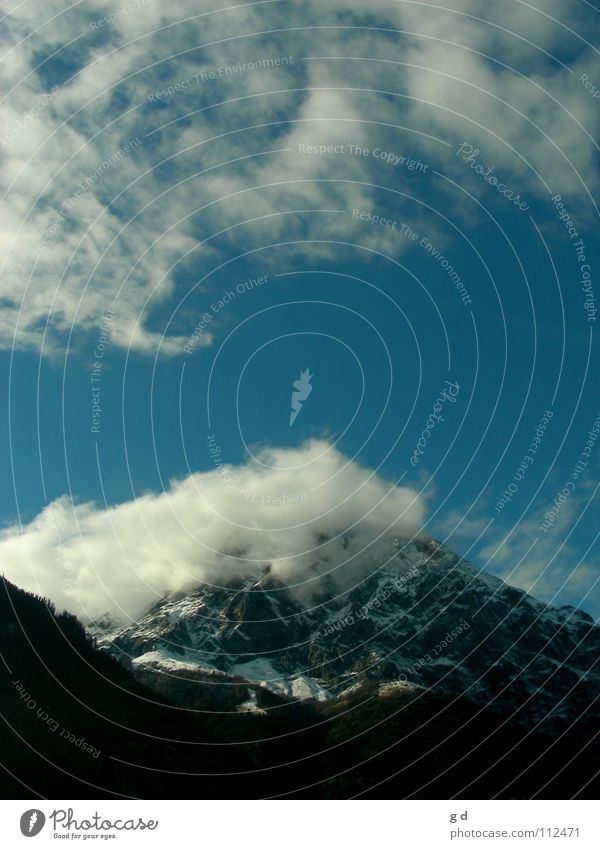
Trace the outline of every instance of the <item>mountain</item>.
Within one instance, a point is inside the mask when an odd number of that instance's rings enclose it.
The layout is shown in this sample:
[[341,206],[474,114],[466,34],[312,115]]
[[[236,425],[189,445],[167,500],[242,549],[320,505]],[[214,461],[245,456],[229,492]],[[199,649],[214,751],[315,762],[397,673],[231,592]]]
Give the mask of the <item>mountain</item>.
[[[201,585],[187,594],[163,599],[132,625],[118,627],[105,622],[90,626],[99,646],[129,664],[140,682],[174,700],[194,705],[194,694],[213,693],[215,705],[226,700],[229,710],[260,711],[273,695],[292,701],[330,702],[368,681],[376,681],[383,689],[417,687],[447,698],[462,697],[528,725],[552,732],[579,723],[593,722],[600,681],[600,630],[589,615],[573,607],[552,607],[474,567],[433,540],[383,540],[368,552],[371,563],[368,577],[340,593],[333,577],[321,579],[319,593],[308,600],[274,579],[267,564],[256,576],[235,581],[224,587]],[[336,544],[347,546],[347,538]]]
[[[596,674],[584,669],[596,655],[597,630],[586,616],[572,609],[554,611],[484,575],[437,546],[423,542],[406,545],[387,542],[376,555],[391,554],[392,560],[356,587],[335,598],[333,575],[323,583],[321,601],[312,607],[263,568],[257,580],[244,580],[227,589],[201,587],[180,598],[164,599],[134,625],[123,629],[106,618],[86,630],[73,615],[58,612],[50,601],[22,591],[4,579],[0,581],[0,789],[1,798],[97,799],[102,798],[250,799],[270,797],[307,798],[597,798],[600,763],[596,712],[589,701]],[[486,654],[472,660],[466,641],[500,623],[505,612],[513,618],[496,629],[491,647],[478,648],[496,657],[504,644],[510,647],[512,664],[528,660],[523,686],[529,693],[544,665],[537,648],[543,644],[550,672],[565,658],[566,680],[554,673],[539,696],[524,702],[515,685],[505,694],[488,679],[484,685],[499,696],[489,708],[482,699]],[[553,703],[552,719],[536,728],[529,712],[534,702],[538,713]],[[580,684],[560,705],[554,702],[575,674]],[[457,691],[468,679],[479,701]],[[439,641],[440,653],[432,655],[432,640]],[[420,662],[426,649],[432,661]]]

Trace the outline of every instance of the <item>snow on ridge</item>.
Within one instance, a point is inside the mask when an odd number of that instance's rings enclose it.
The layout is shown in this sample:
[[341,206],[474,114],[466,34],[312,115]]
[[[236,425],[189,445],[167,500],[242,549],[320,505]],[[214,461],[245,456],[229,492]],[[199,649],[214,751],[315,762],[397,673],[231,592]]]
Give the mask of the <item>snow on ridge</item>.
[[313,678],[304,674],[284,676],[276,671],[268,660],[263,657],[245,663],[233,665],[228,673],[240,677],[258,684],[262,687],[276,694],[302,700],[313,698],[319,701],[324,701],[332,698],[332,694],[324,688]]
[[208,664],[191,661],[164,648],[149,651],[139,656],[131,658],[131,662],[134,668],[142,668],[150,664],[156,664],[172,671],[182,671],[205,672],[211,674],[215,673],[224,674],[216,667]]

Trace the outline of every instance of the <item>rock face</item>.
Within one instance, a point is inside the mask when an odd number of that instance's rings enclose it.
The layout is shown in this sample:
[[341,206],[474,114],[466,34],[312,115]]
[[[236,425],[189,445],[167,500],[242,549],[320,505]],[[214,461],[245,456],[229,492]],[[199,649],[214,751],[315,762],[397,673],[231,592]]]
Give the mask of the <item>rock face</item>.
[[320,596],[309,604],[300,602],[293,591],[271,578],[268,566],[252,578],[219,588],[204,585],[184,596],[164,598],[133,625],[119,628],[104,622],[89,626],[100,647],[130,662],[143,682],[179,698],[183,682],[187,682],[186,699],[195,684],[228,687],[228,701],[236,710],[262,710],[255,697],[270,694],[289,699],[333,699],[369,678],[380,682],[382,687],[420,686],[451,696],[461,695],[528,723],[554,729],[583,716],[599,694],[600,630],[589,615],[573,607],[553,608],[477,569],[434,541],[383,540],[368,558],[374,565],[367,579],[341,594],[322,578]]

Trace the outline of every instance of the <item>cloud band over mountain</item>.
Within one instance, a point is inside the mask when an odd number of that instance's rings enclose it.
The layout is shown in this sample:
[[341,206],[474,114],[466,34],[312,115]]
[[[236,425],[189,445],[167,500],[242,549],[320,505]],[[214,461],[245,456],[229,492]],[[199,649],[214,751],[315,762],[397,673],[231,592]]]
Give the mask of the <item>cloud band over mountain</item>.
[[383,564],[371,552],[380,539],[419,533],[426,513],[423,499],[410,487],[398,486],[350,460],[325,441],[313,440],[296,449],[265,449],[245,466],[223,466],[176,481],[162,494],[145,494],[132,501],[105,509],[92,503],[76,504],[66,495],[52,503],[27,526],[6,528],[0,536],[0,564],[5,577],[24,588],[43,595],[87,620],[109,611],[119,618],[134,617],[164,594],[188,589],[203,581],[220,587],[237,577],[257,574],[269,564],[273,575],[286,583],[307,604],[319,593],[319,577],[327,574],[338,592],[348,588]]

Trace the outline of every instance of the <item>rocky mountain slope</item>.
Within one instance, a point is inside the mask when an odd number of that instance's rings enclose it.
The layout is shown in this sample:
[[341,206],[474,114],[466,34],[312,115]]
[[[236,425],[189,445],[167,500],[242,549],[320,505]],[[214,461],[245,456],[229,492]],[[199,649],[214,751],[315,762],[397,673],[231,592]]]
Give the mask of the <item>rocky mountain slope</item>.
[[472,701],[547,729],[587,721],[599,692],[600,630],[589,615],[572,607],[551,607],[479,570],[432,540],[403,541],[386,539],[368,551],[372,564],[369,576],[341,594],[335,588],[340,583],[324,578],[310,603],[273,579],[267,563],[257,574],[224,587],[202,586],[183,596],[162,599],[135,624],[119,628],[107,621],[95,623],[89,629],[102,649],[132,665],[139,679],[154,689],[191,705],[200,684],[205,700],[207,691],[214,694],[216,704],[226,704],[230,710],[262,711],[272,695],[288,700],[333,700],[366,681],[376,681],[381,688],[419,687],[447,697],[465,696]]

